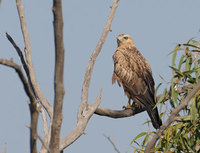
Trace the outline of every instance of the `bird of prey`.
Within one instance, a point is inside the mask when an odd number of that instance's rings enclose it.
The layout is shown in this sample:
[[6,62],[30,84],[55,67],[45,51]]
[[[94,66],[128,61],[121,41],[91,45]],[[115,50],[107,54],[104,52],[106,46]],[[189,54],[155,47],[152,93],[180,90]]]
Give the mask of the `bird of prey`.
[[[117,82],[119,86],[123,86],[125,94],[126,94],[129,100],[128,101],[128,105],[124,108],[127,109],[132,108],[136,104],[140,106],[144,107],[148,114],[151,119],[153,125],[155,129],[158,129],[162,124],[162,122],[159,116],[157,108],[154,108],[156,103],[155,104],[154,95],[155,91],[154,86],[154,80],[152,76],[152,71],[148,62],[147,61],[138,50],[135,46],[135,45],[131,37],[127,34],[121,34],[117,37],[117,41],[118,47],[114,53],[113,57],[114,63],[114,70],[112,78],[112,83]],[[133,103],[131,105],[131,101],[132,99]]]

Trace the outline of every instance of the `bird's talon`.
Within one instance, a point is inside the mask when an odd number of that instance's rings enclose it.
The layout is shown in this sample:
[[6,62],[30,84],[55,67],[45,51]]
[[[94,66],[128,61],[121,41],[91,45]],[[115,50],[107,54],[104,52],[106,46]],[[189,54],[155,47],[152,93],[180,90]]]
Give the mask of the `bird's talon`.
[[123,106],[122,108],[126,110],[129,109],[133,109],[135,107],[129,106]]

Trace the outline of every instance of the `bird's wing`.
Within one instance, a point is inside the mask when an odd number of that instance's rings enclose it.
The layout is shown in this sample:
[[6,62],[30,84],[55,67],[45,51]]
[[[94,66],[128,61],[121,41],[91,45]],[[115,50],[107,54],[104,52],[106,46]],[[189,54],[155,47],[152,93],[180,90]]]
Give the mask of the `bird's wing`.
[[152,75],[151,69],[147,61],[146,60],[140,53],[136,48],[128,48],[124,50],[117,49],[114,54],[113,56],[114,64],[114,74],[122,84],[126,93],[128,93],[135,101],[136,102],[143,106],[147,111],[152,121],[153,126],[157,129],[162,125],[162,122],[159,116],[157,108],[154,109],[155,104],[154,95],[154,81]]
[[149,107],[150,104],[153,108],[155,104],[154,99],[154,81],[153,79],[151,70],[149,65],[145,58],[141,55],[137,48],[133,47],[134,48],[128,48],[123,50],[117,49],[113,56],[114,64],[114,72],[121,81],[123,85],[124,86],[125,86],[127,91],[129,92],[140,101],[141,101],[142,105]]

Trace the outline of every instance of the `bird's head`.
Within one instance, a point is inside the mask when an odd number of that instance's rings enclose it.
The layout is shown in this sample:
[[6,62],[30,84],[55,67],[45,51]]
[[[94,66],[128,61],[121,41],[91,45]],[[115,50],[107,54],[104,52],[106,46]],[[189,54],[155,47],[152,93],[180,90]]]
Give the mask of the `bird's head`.
[[117,39],[118,47],[124,45],[134,46],[134,43],[131,37],[127,34],[121,34],[117,36]]

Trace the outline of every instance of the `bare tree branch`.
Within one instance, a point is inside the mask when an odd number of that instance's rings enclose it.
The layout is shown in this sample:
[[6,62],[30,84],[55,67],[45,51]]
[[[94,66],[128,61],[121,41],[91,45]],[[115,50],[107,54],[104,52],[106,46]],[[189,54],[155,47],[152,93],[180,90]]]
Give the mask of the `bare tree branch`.
[[106,39],[107,35],[110,30],[111,24],[114,17],[115,12],[118,5],[119,0],[114,0],[111,9],[111,11],[108,18],[107,23],[104,29],[100,39],[96,47],[96,48],[92,54],[87,67],[85,74],[84,83],[83,82],[82,92],[81,103],[79,107],[78,115],[78,119],[80,119],[82,115],[81,115],[84,109],[87,107],[88,103],[88,91],[90,83],[92,71],[95,63],[95,61],[100,52],[103,45]]
[[144,111],[145,111],[145,109],[141,107],[134,107],[133,109],[119,110],[113,110],[106,108],[98,107],[95,112],[95,114],[102,116],[105,116],[113,118],[121,118],[133,116]]
[[78,122],[76,126],[72,131],[72,132],[65,137],[61,142],[60,147],[60,151],[63,150],[70,145],[75,141],[83,134],[84,134],[84,131],[90,118],[94,113],[94,112],[97,108],[99,105],[101,101],[101,94],[102,90],[101,90],[96,100],[93,104],[88,106],[87,109],[84,110],[83,113],[82,119],[78,120]]
[[96,47],[96,48],[92,54],[87,67],[85,74],[84,83],[83,82],[82,92],[81,103],[79,107],[78,116],[78,122],[76,126],[69,135],[65,137],[62,141],[60,146],[60,150],[62,150],[71,144],[83,134],[89,120],[99,105],[101,100],[101,94],[102,90],[101,90],[97,99],[92,105],[88,105],[88,91],[90,83],[92,72],[95,62],[96,59],[99,54],[104,43],[107,35],[110,30],[111,24],[114,17],[115,12],[118,5],[119,0],[114,0],[112,5],[111,9],[106,25],[104,29],[101,37]]
[[24,9],[21,0],[16,0],[19,17],[25,45],[25,59],[20,48],[16,44],[10,35],[6,34],[8,39],[16,50],[20,58],[27,76],[28,82],[22,72],[21,67],[10,61],[9,62],[2,59],[0,61],[3,64],[11,67],[15,69],[23,81],[24,87],[29,88],[24,90],[33,97],[29,106],[31,114],[31,127],[30,125],[31,133],[31,152],[36,153],[37,151],[36,141],[38,137],[37,132],[37,127],[39,112],[41,109],[37,104],[37,98],[39,101],[46,110],[52,122],[48,132],[47,131],[47,122],[46,117],[42,111],[42,117],[44,121],[44,129],[45,137],[43,141],[41,137],[39,137],[47,152],[49,150],[45,145],[49,143],[50,135],[49,131],[51,134],[50,149],[49,147],[50,152],[56,153],[65,148],[75,141],[79,137],[83,134],[87,124],[90,118],[94,113],[100,103],[102,90],[100,92],[96,100],[93,104],[89,105],[87,104],[88,96],[88,90],[91,78],[92,70],[94,66],[95,61],[106,39],[107,34],[110,30],[111,23],[113,19],[119,0],[114,0],[110,14],[108,20],[101,37],[94,52],[93,53],[89,62],[88,67],[86,71],[83,87],[82,101],[79,108],[78,122],[77,125],[71,133],[60,142],[60,129],[62,121],[62,103],[64,95],[63,75],[64,63],[64,49],[62,31],[63,24],[62,15],[62,7],[61,0],[54,0],[54,5],[53,9],[54,17],[55,42],[56,52],[55,80],[55,93],[54,110],[45,97],[41,91],[39,86],[37,82],[31,57],[31,47],[25,20],[24,13]]
[[39,114],[37,108],[37,102],[36,98],[33,93],[31,89],[30,85],[26,79],[21,69],[21,66],[18,65],[11,60],[0,59],[0,64],[13,68],[17,73],[24,87],[24,89],[26,93],[29,98],[31,103],[29,105],[30,110],[31,114],[31,120],[30,135],[30,140],[31,146],[30,144],[31,152],[33,153],[37,153],[37,146],[36,141],[37,137],[36,136],[37,132],[37,128],[38,118]]
[[199,82],[186,97],[171,113],[170,117],[167,120],[160,128],[153,137],[148,143],[145,150],[145,153],[149,153],[151,150],[151,149],[155,144],[159,138],[162,134],[176,118],[176,116],[181,110],[187,106],[190,100],[200,89],[200,80],[197,82]]
[[[143,107],[135,105],[135,107],[131,109],[123,110],[112,110],[107,108],[99,107],[96,109],[95,114],[102,116],[106,116],[112,118],[121,118],[133,116],[146,110]],[[180,94],[186,91],[186,90],[193,89],[193,86],[190,84],[188,84],[178,89],[179,93]],[[170,95],[170,91],[168,91],[166,92],[166,96],[164,100],[165,101],[166,101],[170,98],[169,93]],[[161,94],[157,96],[157,100],[158,99],[163,95]]]
[[117,148],[113,141],[112,142],[111,138],[105,135],[103,136],[108,139],[108,140],[112,145],[113,146],[115,151],[118,153],[120,153],[120,152]]
[[26,66],[27,65],[29,73],[30,73],[30,80],[31,82],[38,99],[47,111],[47,112],[51,119],[53,114],[53,109],[52,107],[42,92],[40,88],[38,82],[37,84],[36,76],[34,70],[33,63],[32,65],[31,52],[31,48],[29,36],[24,13],[24,7],[21,2],[21,0],[16,0],[16,3],[19,16],[21,27],[22,32],[24,40],[25,46]]
[[37,97],[34,89],[30,79],[30,75],[29,70],[25,61],[22,51],[20,49],[16,44],[10,35],[6,32],[6,36],[7,38],[16,50],[20,58],[22,64],[27,76],[28,80],[29,83],[32,91],[35,97]]
[[64,95],[65,92],[64,89],[63,77],[64,73],[64,52],[63,33],[63,25],[62,6],[62,1],[60,0],[54,0],[53,2],[53,6],[54,24],[54,28],[55,48],[55,52],[56,56],[55,67],[54,87],[54,91],[55,95],[54,100],[54,107],[53,116],[52,127],[50,145],[50,152],[53,153],[58,153],[60,152],[59,148],[60,144],[60,132],[62,120],[62,110]]

